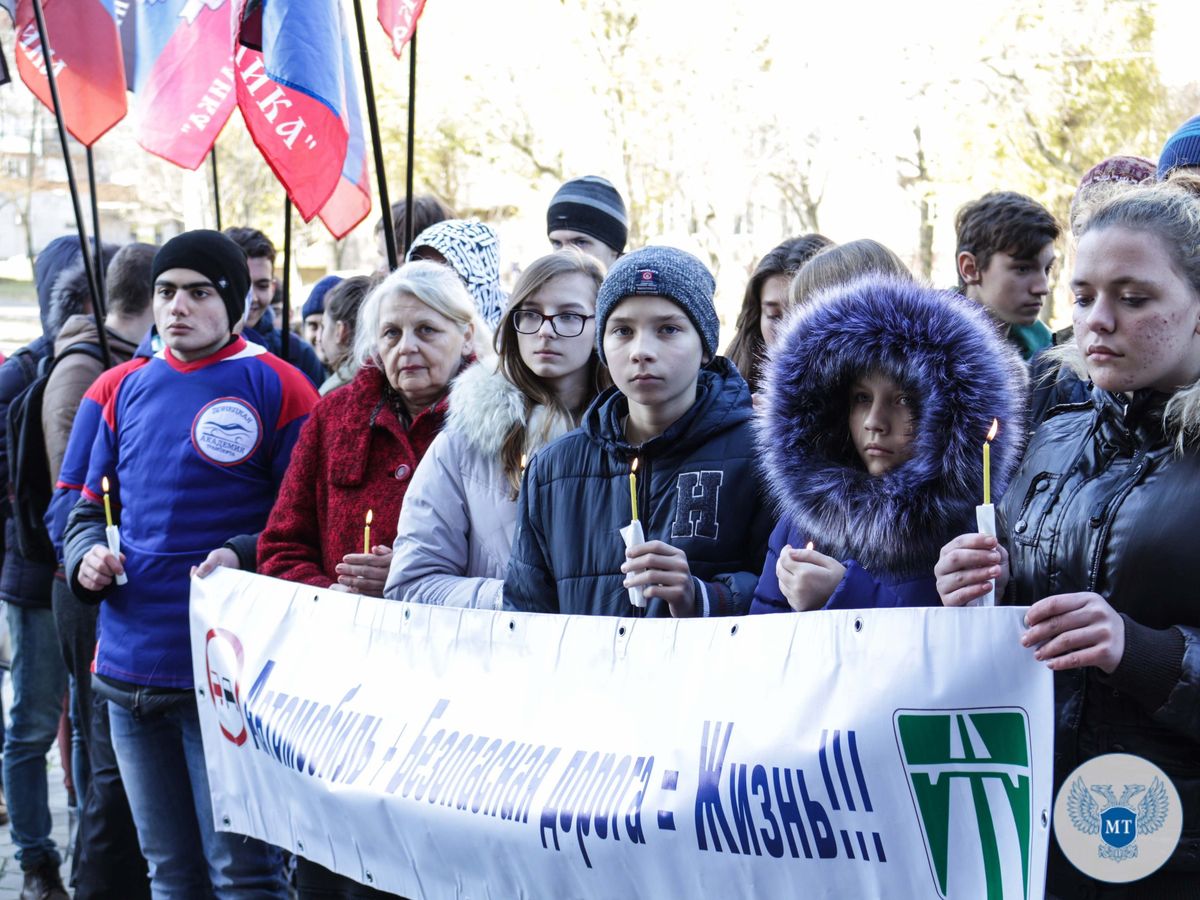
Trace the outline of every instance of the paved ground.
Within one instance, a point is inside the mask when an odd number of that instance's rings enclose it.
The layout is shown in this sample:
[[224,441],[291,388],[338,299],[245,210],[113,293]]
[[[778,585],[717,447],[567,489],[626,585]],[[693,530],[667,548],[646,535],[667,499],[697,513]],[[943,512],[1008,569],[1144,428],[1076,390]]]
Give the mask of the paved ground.
[[[63,782],[63,774],[56,745],[47,756],[50,806],[53,814],[53,827],[52,836],[65,857],[69,857],[68,846],[68,826],[67,797]],[[15,900],[19,897],[22,881],[20,866],[16,858],[10,830],[7,826],[0,826],[0,900]],[[11,693],[10,680],[5,676],[3,686],[4,708],[9,710],[11,703]],[[69,862],[62,867],[64,885],[69,879]]]

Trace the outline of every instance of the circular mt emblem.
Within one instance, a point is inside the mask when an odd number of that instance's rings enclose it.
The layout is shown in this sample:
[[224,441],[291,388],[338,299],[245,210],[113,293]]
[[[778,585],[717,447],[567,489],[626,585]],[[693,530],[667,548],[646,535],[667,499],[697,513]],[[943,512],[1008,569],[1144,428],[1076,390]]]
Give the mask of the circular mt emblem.
[[201,409],[192,426],[192,441],[198,453],[207,460],[221,466],[235,465],[245,460],[256,450],[261,440],[262,432],[261,421],[256,411],[249,404],[238,398],[226,397],[212,401]]
[[1105,882],[1126,883],[1146,877],[1162,866],[1175,850],[1182,830],[1182,809],[1179,796],[1170,778],[1159,767],[1140,757],[1128,754],[1107,754],[1088,761],[1071,773],[1060,790],[1054,805],[1054,831],[1060,847],[1070,862],[1084,874]]

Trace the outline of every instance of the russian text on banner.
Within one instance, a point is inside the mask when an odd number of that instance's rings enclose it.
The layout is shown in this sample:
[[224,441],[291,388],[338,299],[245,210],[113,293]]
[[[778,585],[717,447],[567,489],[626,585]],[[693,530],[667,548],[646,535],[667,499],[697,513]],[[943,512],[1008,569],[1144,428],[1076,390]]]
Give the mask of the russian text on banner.
[[807,895],[849,897],[1033,898],[1042,896],[1051,798],[1053,710],[1051,674],[1019,645],[1022,609],[905,609],[683,621],[528,615],[418,606],[328,592],[222,569],[192,586],[193,657],[205,749],[217,827],[263,838],[362,882],[407,896],[748,897]]
[[[52,54],[52,63],[65,126],[69,133],[84,145],[90,146],[124,117],[127,111],[125,73],[117,24],[110,0],[41,0]],[[39,34],[32,0],[18,0],[15,9],[15,53],[18,71],[25,84],[48,109],[54,109],[47,73],[47,61]]]
[[133,61],[135,104],[135,126],[138,143],[146,150],[184,168],[195,169],[204,161],[236,105],[235,78],[232,43],[234,0],[160,0],[154,3],[139,2],[134,6],[135,38],[131,51]]

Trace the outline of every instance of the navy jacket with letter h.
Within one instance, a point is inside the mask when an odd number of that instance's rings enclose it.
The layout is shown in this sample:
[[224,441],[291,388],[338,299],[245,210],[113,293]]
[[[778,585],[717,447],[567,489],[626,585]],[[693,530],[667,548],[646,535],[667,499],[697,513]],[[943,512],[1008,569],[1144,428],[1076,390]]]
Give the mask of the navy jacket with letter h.
[[[647,541],[660,540],[684,551],[696,582],[696,615],[744,614],[750,606],[772,524],[760,486],[751,423],[752,408],[747,384],[728,361],[720,357],[700,372],[696,401],[686,414],[661,435],[636,448],[625,440],[622,423],[628,412],[627,398],[614,388],[595,399],[580,427],[542,450],[529,464],[520,496],[518,526],[504,590],[505,608],[525,611],[624,616],[633,613],[620,569],[626,555],[619,529],[630,523],[631,511],[629,476],[633,458],[638,457],[639,513]],[[650,597],[646,616],[670,616],[666,602]]]

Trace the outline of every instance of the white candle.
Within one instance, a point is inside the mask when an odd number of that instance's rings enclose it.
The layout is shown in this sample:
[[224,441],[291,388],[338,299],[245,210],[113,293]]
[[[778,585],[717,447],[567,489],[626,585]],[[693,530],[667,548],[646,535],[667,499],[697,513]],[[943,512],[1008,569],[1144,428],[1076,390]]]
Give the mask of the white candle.
[[[115,525],[108,525],[105,530],[108,547],[111,553],[119,559],[120,557],[120,539],[119,526]],[[128,580],[126,575],[123,573],[116,575],[116,580],[117,585],[126,585]]]
[[[624,541],[626,548],[645,542],[644,531],[640,520],[634,517],[628,526],[619,530]],[[642,587],[629,587],[628,591],[630,602],[635,608],[645,609],[647,604]]]
[[[987,503],[976,506],[977,524],[978,533],[986,534],[996,538],[996,529],[995,508],[993,504]],[[995,589],[995,584],[993,580],[990,592],[969,603],[968,606],[979,607],[996,606]]]

